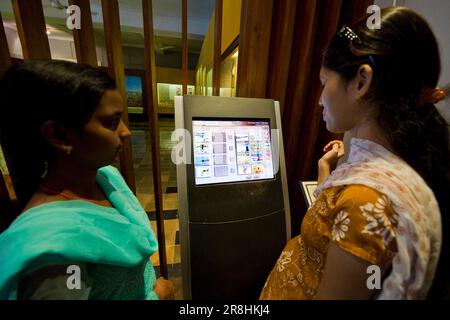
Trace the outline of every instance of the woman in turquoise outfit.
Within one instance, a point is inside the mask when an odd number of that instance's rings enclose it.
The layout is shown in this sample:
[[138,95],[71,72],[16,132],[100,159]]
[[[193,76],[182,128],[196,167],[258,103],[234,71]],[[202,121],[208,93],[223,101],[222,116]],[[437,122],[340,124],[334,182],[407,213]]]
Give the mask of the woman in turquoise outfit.
[[18,216],[0,236],[0,299],[174,299],[174,288],[171,282],[161,278],[156,280],[154,269],[149,258],[157,250],[158,246],[146,214],[118,171],[109,165],[115,161],[123,147],[123,141],[131,134],[121,117],[125,107],[122,98],[113,81],[107,74],[93,67],[61,61],[30,62],[10,68],[2,78],[0,84],[0,95],[2,99],[2,116],[0,120],[0,140],[3,148],[10,158],[12,172],[16,178],[15,185],[19,201]]

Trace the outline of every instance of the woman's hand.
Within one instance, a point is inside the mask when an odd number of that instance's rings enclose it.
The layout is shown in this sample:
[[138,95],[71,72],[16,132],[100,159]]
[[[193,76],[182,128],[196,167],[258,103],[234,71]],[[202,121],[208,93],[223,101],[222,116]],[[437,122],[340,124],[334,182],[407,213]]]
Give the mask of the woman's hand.
[[338,140],[335,140],[330,142],[324,147],[323,151],[326,152],[318,162],[318,185],[320,185],[330,174],[336,167],[338,161],[345,153],[344,145],[342,141]]
[[335,140],[330,142],[324,147],[323,151],[326,152],[319,161],[319,164],[326,165],[331,169],[331,171],[335,169],[338,161],[345,153],[344,145],[342,141],[338,140]]
[[155,281],[153,290],[156,294],[160,300],[174,300],[175,298],[175,290],[173,282],[169,280],[165,280],[162,276]]

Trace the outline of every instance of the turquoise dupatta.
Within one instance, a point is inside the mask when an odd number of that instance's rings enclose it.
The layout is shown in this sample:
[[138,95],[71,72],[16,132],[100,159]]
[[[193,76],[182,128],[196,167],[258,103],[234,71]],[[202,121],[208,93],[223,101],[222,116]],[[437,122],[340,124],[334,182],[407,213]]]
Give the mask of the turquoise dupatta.
[[142,298],[157,299],[156,294],[152,291],[155,274],[149,258],[158,248],[158,244],[146,214],[116,168],[109,166],[98,169],[97,182],[115,208],[108,208],[81,200],[59,201],[37,206],[21,214],[6,231],[0,234],[0,299],[16,299],[18,284],[20,277],[47,265],[63,264],[80,261],[90,263],[129,267],[137,266],[147,260],[152,272],[146,272],[145,286],[147,294]]

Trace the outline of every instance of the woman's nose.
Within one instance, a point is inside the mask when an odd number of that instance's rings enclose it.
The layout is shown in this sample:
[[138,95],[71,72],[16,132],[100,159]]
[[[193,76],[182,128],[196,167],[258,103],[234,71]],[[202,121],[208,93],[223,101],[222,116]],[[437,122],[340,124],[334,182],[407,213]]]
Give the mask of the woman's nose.
[[319,104],[318,102],[319,106],[323,108],[324,106],[322,102],[322,98],[319,99]]
[[127,137],[131,136],[131,132],[130,131],[122,119],[121,118],[120,127],[121,125],[120,129],[119,134],[122,139]]

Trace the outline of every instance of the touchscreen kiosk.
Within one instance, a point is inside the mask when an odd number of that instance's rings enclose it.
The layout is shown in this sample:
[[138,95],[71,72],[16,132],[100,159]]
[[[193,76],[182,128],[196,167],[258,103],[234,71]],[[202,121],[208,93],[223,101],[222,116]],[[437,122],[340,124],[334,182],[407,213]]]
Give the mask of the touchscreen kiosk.
[[[182,144],[182,161],[177,161],[177,181],[178,187],[183,294],[185,299],[257,299],[269,274],[290,236],[290,219],[280,115],[278,103],[272,100],[262,99],[186,96],[175,99],[175,120],[177,132],[180,138],[177,142]],[[175,152],[180,156],[179,147]]]

